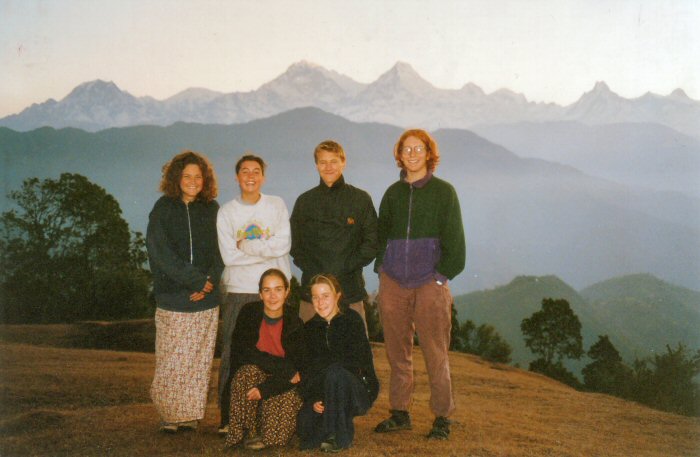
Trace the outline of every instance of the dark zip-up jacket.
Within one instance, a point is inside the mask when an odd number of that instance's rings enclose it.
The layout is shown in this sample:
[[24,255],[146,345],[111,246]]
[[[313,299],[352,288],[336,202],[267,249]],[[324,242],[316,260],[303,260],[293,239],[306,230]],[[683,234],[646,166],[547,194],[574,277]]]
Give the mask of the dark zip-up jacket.
[[[207,202],[196,200],[188,204],[179,199],[162,196],[155,204],[149,216],[146,240],[150,268],[152,273],[155,299],[158,307],[169,311],[186,312],[196,312],[210,309],[219,305],[219,293],[218,286],[223,267],[223,262],[219,252],[216,225],[216,218],[219,205],[216,201]],[[214,285],[215,289],[202,300],[195,302],[190,301],[189,297],[193,292],[201,291],[208,280]]]
[[389,187],[384,195],[380,206],[378,223],[380,250],[375,263],[375,272],[382,271],[396,281],[403,287],[416,288],[430,281],[452,279],[464,269],[466,256],[465,240],[459,201],[455,190],[450,184],[434,176],[430,172],[423,178],[413,183],[405,182],[405,172],[402,172],[401,179]]
[[363,300],[367,295],[362,268],[373,261],[377,253],[377,215],[371,199],[368,193],[345,183],[342,175],[330,188],[321,180],[320,184],[299,196],[295,203],[291,218],[292,245],[290,253],[294,262],[302,271],[302,284],[301,295],[304,300],[311,302],[308,284],[313,276],[320,273],[330,273],[336,276],[340,283],[343,292],[342,307]]
[[376,399],[379,391],[379,383],[376,376],[371,348],[365,330],[365,326],[359,314],[352,309],[348,309],[336,315],[329,323],[317,314],[305,324],[304,328],[307,351],[309,359],[306,371],[302,373],[300,392],[304,400],[313,402],[323,400],[325,373],[326,368],[333,364],[339,364],[360,379],[368,389],[370,404]]
[[257,386],[261,393],[262,398],[269,398],[289,390],[295,387],[290,381],[296,372],[302,373],[305,367],[306,359],[306,347],[304,343],[304,329],[302,320],[285,305],[283,309],[281,343],[285,353],[285,357],[279,357],[261,351],[256,347],[259,337],[260,329],[264,316],[264,305],[262,301],[245,304],[237,318],[231,345],[231,376],[233,377],[238,369],[244,365],[249,364],[256,365],[266,373],[270,375],[263,383]]

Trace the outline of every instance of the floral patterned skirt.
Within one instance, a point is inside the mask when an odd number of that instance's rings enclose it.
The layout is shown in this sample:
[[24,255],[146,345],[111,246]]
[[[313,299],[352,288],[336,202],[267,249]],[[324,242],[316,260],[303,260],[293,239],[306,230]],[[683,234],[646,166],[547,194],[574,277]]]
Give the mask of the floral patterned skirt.
[[156,333],[156,364],[155,373],[150,392],[152,400],[163,422],[174,423],[195,420],[201,420],[204,416],[211,370],[215,346],[219,311],[217,307],[205,311],[189,313],[168,311],[158,308],[155,315]]
[[231,404],[229,430],[226,439],[226,445],[230,447],[239,444],[247,437],[258,436],[266,446],[285,446],[296,430],[296,422],[297,414],[302,404],[302,400],[297,392],[296,388],[267,399],[252,401],[246,400],[246,392],[264,381],[269,376],[255,365],[244,365],[236,373],[231,383]]

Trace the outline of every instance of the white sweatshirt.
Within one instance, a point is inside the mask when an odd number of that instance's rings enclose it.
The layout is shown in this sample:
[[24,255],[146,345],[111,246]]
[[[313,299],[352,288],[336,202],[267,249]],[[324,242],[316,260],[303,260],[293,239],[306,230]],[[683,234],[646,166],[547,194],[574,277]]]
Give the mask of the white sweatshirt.
[[[225,267],[222,277],[227,293],[258,293],[258,283],[263,272],[270,268],[280,269],[287,277],[291,278],[290,260],[288,255],[291,247],[291,232],[287,207],[280,197],[261,194],[261,197],[256,204],[248,204],[237,198],[228,202],[220,208],[217,219],[218,243]],[[242,240],[239,250],[237,240]]]

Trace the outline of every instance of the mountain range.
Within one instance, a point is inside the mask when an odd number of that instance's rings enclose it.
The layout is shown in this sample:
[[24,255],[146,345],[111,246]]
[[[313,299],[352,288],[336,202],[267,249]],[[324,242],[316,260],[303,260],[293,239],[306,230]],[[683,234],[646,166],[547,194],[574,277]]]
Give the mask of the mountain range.
[[[643,358],[663,353],[667,345],[674,347],[680,343],[686,345],[692,352],[700,347],[700,292],[677,286],[647,274],[635,274],[606,280],[577,291],[556,276],[519,276],[506,285],[454,297],[459,321],[471,320],[478,325],[486,323],[494,326],[499,333],[513,348],[513,361],[527,368],[527,363],[536,357],[525,347],[520,325],[521,321],[541,309],[542,298],[566,299],[581,322],[584,350],[588,350],[597,340],[599,335],[607,335],[627,364],[631,365],[635,358]],[[569,364],[578,370],[591,361],[585,357],[581,361]]]
[[[700,289],[700,199],[677,193],[635,188],[588,175],[574,168],[540,159],[522,157],[467,130],[441,129],[434,132],[443,158],[436,174],[454,184],[460,198],[468,247],[466,270],[451,283],[456,294],[500,285],[519,275],[556,275],[577,289],[610,278],[643,271],[690,289]],[[282,196],[290,209],[299,193],[319,183],[311,152],[319,142],[332,137],[344,145],[348,155],[345,179],[369,192],[377,206],[386,188],[399,177],[391,148],[403,129],[381,123],[357,123],[315,108],[300,108],[267,118],[235,125],[210,125],[177,123],[167,127],[145,126],[106,129],[95,133],[76,129],[43,128],[24,133],[0,127],[0,157],[2,161],[4,193],[17,188],[26,177],[56,177],[62,172],[82,173],[115,196],[123,208],[125,218],[135,230],[144,231],[149,210],[156,199],[161,167],[172,155],[186,148],[202,151],[210,157],[218,172],[220,188],[219,202],[225,202],[238,193],[233,172],[235,161],[248,149],[261,155],[270,163],[264,192]],[[376,276],[368,267],[366,274],[369,290],[376,288]],[[3,197],[0,201],[4,207],[10,203]]]
[[19,131],[26,131],[45,126],[58,128],[75,127],[90,131],[138,125],[170,125],[176,122],[211,124],[234,124],[267,117],[300,107],[313,106],[358,122],[381,122],[402,127],[419,126],[433,130],[441,128],[472,128],[478,126],[527,122],[556,122],[567,121],[593,125],[617,123],[651,123],[663,125],[700,139],[700,102],[691,99],[679,88],[666,97],[649,93],[631,100],[616,95],[604,82],[598,82],[576,102],[567,106],[528,101],[524,95],[503,88],[488,95],[474,83],[468,83],[459,89],[439,89],[424,79],[407,63],[399,62],[373,82],[365,84],[315,64],[303,61],[291,65],[283,74],[250,92],[222,93],[200,88],[190,88],[162,101],[149,97],[136,97],[118,88],[115,83],[98,80],[81,84],[60,101],[52,99],[31,106],[18,113],[0,119],[0,125]]

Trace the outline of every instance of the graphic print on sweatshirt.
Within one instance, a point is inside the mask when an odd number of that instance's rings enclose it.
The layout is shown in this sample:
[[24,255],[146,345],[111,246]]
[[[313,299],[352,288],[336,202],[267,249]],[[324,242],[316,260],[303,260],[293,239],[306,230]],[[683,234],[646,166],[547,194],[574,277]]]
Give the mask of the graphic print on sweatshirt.
[[270,228],[268,227],[263,228],[261,223],[257,221],[252,221],[237,231],[236,236],[236,240],[244,240],[242,239],[253,240],[258,239],[267,240],[271,238],[272,234]]

